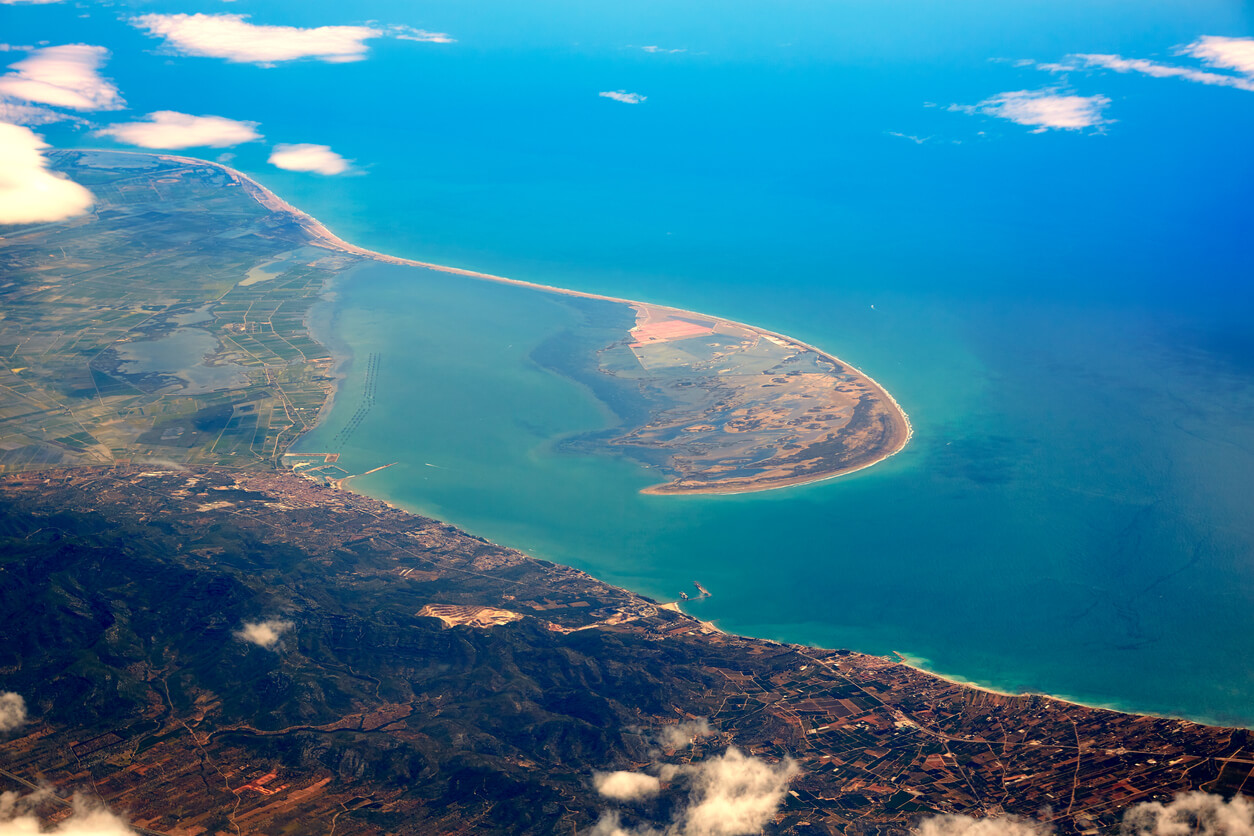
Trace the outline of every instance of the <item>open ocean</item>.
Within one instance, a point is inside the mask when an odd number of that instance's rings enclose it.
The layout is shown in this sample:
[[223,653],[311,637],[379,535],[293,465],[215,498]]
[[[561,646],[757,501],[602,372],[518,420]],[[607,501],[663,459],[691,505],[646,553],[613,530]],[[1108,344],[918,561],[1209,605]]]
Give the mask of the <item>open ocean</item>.
[[[700,581],[714,596],[687,609],[733,632],[909,657],[935,671],[1003,689],[1040,691],[1098,705],[1254,725],[1254,260],[1251,246],[1254,92],[1133,73],[1053,73],[1020,63],[1098,52],[1187,65],[1173,50],[1204,35],[1254,35],[1250,4],[1217,0],[1173,2],[760,2],[593,4],[371,0],[361,6],[257,0],[228,7],[259,22],[316,25],[373,19],[450,33],[452,45],[375,40],[367,61],[256,66],[168,55],[118,19],[119,7],[5,8],[6,41],[109,42],[115,54],[106,68],[137,113],[166,109],[259,121],[268,142],[319,142],[356,161],[357,174],[330,178],[273,169],[260,143],[233,148],[233,164],[354,243],[396,255],[716,314],[789,334],[852,362],[884,385],[910,415],[916,434],[907,450],[877,467],[823,484],[737,497],[646,497],[635,491],[657,479],[629,461],[553,453],[555,439],[603,425],[605,411],[580,388],[530,361],[532,348],[577,321],[568,307],[542,294],[408,268],[372,265],[336,290],[334,337],[357,360],[380,354],[378,401],[347,444],[342,464],[353,473],[399,461],[353,487],[666,601]],[[1102,129],[1044,131],[962,109],[1008,91],[1047,90],[1109,99]],[[299,446],[319,450],[357,408],[361,379],[349,376],[326,423]],[[55,146],[109,144],[69,125],[40,128]],[[629,105],[596,95],[619,89],[648,97]],[[143,11],[194,11],[162,0]]]

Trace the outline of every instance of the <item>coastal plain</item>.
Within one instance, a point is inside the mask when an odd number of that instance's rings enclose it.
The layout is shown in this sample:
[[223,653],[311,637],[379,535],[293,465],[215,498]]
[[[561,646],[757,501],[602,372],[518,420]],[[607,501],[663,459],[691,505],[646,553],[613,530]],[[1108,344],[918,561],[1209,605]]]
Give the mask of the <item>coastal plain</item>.
[[145,459],[244,467],[273,465],[292,442],[313,425],[330,392],[330,353],[308,336],[304,319],[329,279],[352,266],[354,258],[313,246],[296,219],[262,206],[225,168],[198,161],[110,152],[58,152],[52,160],[93,190],[98,202],[93,213],[61,223],[7,228],[0,237],[0,256],[5,278],[0,288],[0,472]]

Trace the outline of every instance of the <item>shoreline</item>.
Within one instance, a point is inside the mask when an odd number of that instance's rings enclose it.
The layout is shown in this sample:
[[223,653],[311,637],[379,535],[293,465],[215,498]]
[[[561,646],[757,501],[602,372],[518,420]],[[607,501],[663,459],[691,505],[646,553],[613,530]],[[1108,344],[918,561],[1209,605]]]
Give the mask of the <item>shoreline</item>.
[[[769,335],[814,352],[854,371],[871,383],[892,404],[904,426],[904,439],[895,449],[871,462],[830,474],[812,477],[799,477],[794,481],[757,488],[672,491],[654,491],[645,487],[639,493],[670,496],[735,494],[784,489],[824,481],[866,469],[891,457],[905,448],[913,437],[913,427],[905,410],[880,383],[854,366],[802,341],[762,328],[685,309],[552,286],[459,268],[391,256],[352,245],[337,236],[318,220],[288,203],[245,174],[220,163],[179,155],[106,149],[82,149],[153,157],[187,164],[221,169],[242,185],[254,199],[272,211],[288,213],[314,240],[311,245],[359,256],[377,262],[416,267],[557,294],[613,302],[634,307],[647,304],[652,308],[682,314],[698,314],[708,318],[741,326],[761,335]],[[1169,719],[1215,726],[1233,727],[1234,723],[1208,718],[1196,718],[1116,707],[1038,692],[1013,692],[975,683],[934,671],[894,651],[895,658],[880,657],[929,677],[961,687],[1010,698],[1038,697],[1090,709],[1110,711],[1130,716]],[[351,353],[340,354],[333,345],[326,345],[335,360],[334,369],[352,361]],[[406,513],[415,513],[391,502],[362,494]],[[712,622],[707,622],[685,612],[704,626],[727,634]],[[325,408],[319,412],[315,424],[320,423],[334,396],[333,391]],[[818,645],[799,644],[795,646],[818,650],[834,650]],[[336,376],[336,389],[346,374]],[[349,486],[342,486],[343,491],[359,493]],[[864,656],[875,655],[852,651]]]
[[[839,366],[852,371],[867,381],[892,407],[902,428],[900,441],[888,452],[872,460],[827,473],[776,480],[760,486],[749,484],[726,487],[665,489],[669,482],[640,489],[640,494],[672,496],[697,495],[733,495],[791,488],[826,481],[867,469],[888,459],[905,449],[913,437],[913,428],[908,414],[882,384],[855,366],[821,349],[787,335],[761,327],[687,309],[548,285],[465,269],[388,255],[353,245],[340,238],[314,217],[290,204],[244,173],[223,164],[173,154],[154,154],[160,159],[199,165],[205,164],[221,169],[234,179],[259,203],[272,211],[288,213],[315,240],[314,245],[380,262],[421,268],[555,294],[622,304],[637,310],[647,308],[679,315],[694,315],[714,320],[719,323],[744,328],[760,336],[770,337],[800,349],[811,351]],[[322,421],[325,409],[319,412],[317,423]],[[341,365],[337,356],[336,368]]]
[[1145,710],[1130,709],[1117,704],[1089,702],[1039,691],[1011,691],[972,681],[958,675],[941,673],[926,667],[919,658],[906,655],[899,651],[892,651],[892,662],[911,669],[919,673],[951,684],[958,687],[975,690],[1002,697],[1020,699],[1036,697],[1092,710],[1108,711],[1128,716],[1181,721],[1222,728],[1246,728],[1234,720],[1223,720],[1211,717],[1188,717]]

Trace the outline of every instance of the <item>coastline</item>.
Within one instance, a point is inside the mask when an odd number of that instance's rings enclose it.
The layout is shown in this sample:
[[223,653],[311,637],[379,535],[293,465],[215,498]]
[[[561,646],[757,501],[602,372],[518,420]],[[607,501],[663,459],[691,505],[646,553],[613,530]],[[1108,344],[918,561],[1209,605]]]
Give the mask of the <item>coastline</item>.
[[897,651],[892,651],[893,662],[927,676],[949,683],[958,687],[975,690],[997,696],[1018,699],[1037,697],[1086,709],[1107,711],[1129,716],[1182,721],[1218,727],[1239,727],[1236,721],[1204,716],[1188,717],[1145,710],[1131,709],[1116,703],[1087,702],[1065,696],[1030,690],[1012,691],[970,680],[959,675],[942,673],[927,667],[925,660]]
[[[243,186],[254,199],[271,210],[289,214],[313,238],[312,245],[357,256],[377,262],[424,268],[480,280],[512,285],[545,292],[635,306],[646,304],[635,300],[574,290],[377,253],[345,242],[314,218],[283,200],[243,173],[218,163],[175,155],[153,154],[159,158],[223,170]],[[904,439],[892,451],[872,461],[833,473],[812,477],[800,477],[787,483],[754,488],[671,491],[655,491],[645,487],[640,493],[678,496],[686,493],[716,495],[776,490],[824,481],[862,470],[887,459],[904,449],[913,436],[913,428],[907,413],[881,384],[855,367],[811,345],[773,331],[703,314],[718,321],[736,324],[762,335],[769,335],[815,352],[853,370],[873,384],[894,407],[904,427]],[[1086,702],[1041,692],[1012,692],[964,680],[957,676],[938,673],[917,662],[909,662],[903,657],[891,661],[927,676],[962,687],[1008,697],[1035,696],[1092,709],[1108,710],[1132,716],[1161,717],[1219,725],[1226,723],[1207,718],[1189,718],[1110,706],[1106,704]],[[324,343],[333,355],[337,371],[351,362],[351,354]],[[677,307],[649,304],[653,308],[681,314],[698,313]],[[330,405],[330,399],[318,416],[319,422]],[[335,375],[337,383],[346,376],[345,372]],[[342,488],[351,493],[358,493],[346,485]],[[719,629],[711,622],[702,622],[714,629]],[[138,153],[111,150],[110,153]],[[817,645],[798,645],[819,649]]]
[[[692,310],[553,286],[460,268],[392,256],[353,245],[336,236],[323,223],[279,197],[244,173],[223,164],[178,155],[156,154],[157,158],[197,165],[206,164],[224,171],[237,182],[259,203],[272,211],[289,214],[314,240],[314,245],[380,262],[420,268],[550,293],[627,305],[638,311],[645,307],[678,315],[698,315],[724,324],[746,329],[762,337],[768,337],[814,353],[838,366],[847,368],[868,382],[891,407],[897,418],[898,432],[891,450],[871,460],[831,472],[776,480],[760,485],[751,484],[718,487],[666,489],[671,483],[648,486],[640,490],[641,494],[674,496],[695,495],[731,495],[789,488],[826,481],[867,469],[901,452],[913,438],[913,427],[906,412],[884,386],[857,367],[823,350],[784,334],[756,326]],[[337,381],[339,368],[352,359],[336,352],[328,345],[334,356]],[[321,421],[334,398],[334,391],[316,420]]]
[[[354,356],[350,347],[335,336],[336,291],[340,283],[351,278],[357,268],[352,268],[341,275],[337,275],[324,285],[318,299],[310,309],[303,324],[310,336],[330,353],[332,360],[328,375],[331,379],[325,400],[313,422],[310,430],[319,425],[332,410],[342,382],[348,378]],[[307,430],[289,446],[288,450],[302,439]]]

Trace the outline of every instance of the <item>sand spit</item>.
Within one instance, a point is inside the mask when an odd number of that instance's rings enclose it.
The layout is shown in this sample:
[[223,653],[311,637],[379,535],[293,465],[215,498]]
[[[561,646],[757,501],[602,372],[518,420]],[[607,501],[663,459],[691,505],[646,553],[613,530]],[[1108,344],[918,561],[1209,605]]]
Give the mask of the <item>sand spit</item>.
[[829,472],[782,479],[772,479],[766,484],[747,483],[732,485],[704,487],[656,485],[645,488],[641,493],[658,495],[735,494],[780,489],[824,481],[866,469],[891,457],[906,447],[914,433],[908,415],[882,385],[859,369],[813,346],[779,333],[747,324],[674,307],[558,287],[460,268],[403,258],[376,252],[348,243],[334,234],[320,221],[285,201],[245,174],[222,164],[176,155],[157,155],[161,159],[192,165],[218,168],[237,182],[259,203],[272,211],[288,214],[309,234],[316,246],[381,262],[421,268],[546,292],[628,305],[640,313],[662,312],[675,317],[695,316],[747,330],[774,342],[814,353],[840,367],[846,368],[863,378],[892,409],[896,417],[893,442],[888,451],[873,459]]

